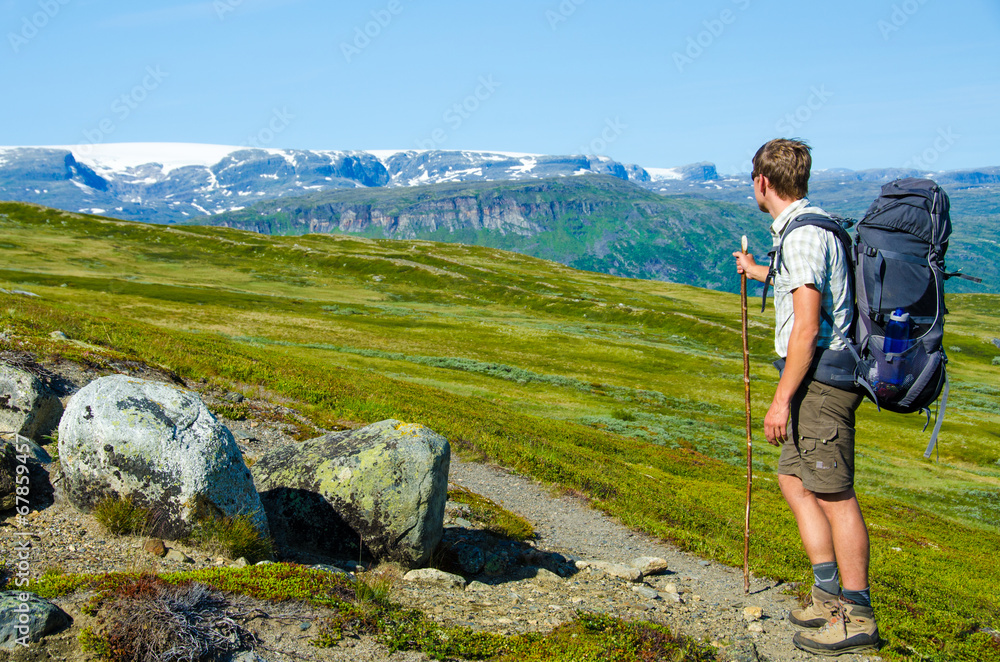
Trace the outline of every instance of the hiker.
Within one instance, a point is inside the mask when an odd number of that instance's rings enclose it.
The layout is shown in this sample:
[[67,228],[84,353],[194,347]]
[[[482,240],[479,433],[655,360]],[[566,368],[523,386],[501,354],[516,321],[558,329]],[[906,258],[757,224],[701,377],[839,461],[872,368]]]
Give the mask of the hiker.
[[[802,542],[813,567],[812,603],[806,608],[793,610],[787,618],[805,631],[795,633],[793,644],[814,654],[837,655],[879,645],[880,641],[871,605],[869,581],[869,535],[853,488],[855,412],[863,397],[844,382],[832,387],[816,379],[821,355],[834,356],[847,347],[833,332],[829,319],[847,336],[853,315],[849,273],[851,260],[835,233],[807,224],[792,229],[784,239],[778,271],[772,274],[769,265],[757,264],[751,254],[735,251],[738,272],[761,282],[774,281],[775,349],[783,365],[776,391],[764,422],[766,441],[782,449],[777,470],[780,489],[797,522]],[[806,200],[811,166],[810,146],[800,140],[774,139],[763,145],[753,158],[752,182],[757,206],[774,219],[770,227],[775,247],[781,243],[783,231],[793,219],[803,214],[827,214]]]

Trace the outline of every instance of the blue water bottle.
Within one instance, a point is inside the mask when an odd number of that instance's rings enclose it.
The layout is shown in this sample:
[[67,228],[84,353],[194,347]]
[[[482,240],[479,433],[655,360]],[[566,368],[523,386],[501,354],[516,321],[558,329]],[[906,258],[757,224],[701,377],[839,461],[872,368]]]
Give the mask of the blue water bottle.
[[905,371],[903,367],[903,361],[899,355],[906,351],[911,346],[910,333],[910,316],[901,308],[897,308],[890,316],[889,321],[885,328],[885,334],[883,350],[886,355],[892,354],[898,355],[887,360],[890,374],[886,375],[885,381],[894,385],[901,385],[905,377]]

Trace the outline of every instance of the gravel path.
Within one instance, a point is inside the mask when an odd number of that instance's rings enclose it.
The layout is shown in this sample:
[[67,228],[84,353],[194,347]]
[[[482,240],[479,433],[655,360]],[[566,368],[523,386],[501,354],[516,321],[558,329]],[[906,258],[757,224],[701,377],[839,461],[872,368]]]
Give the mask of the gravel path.
[[[732,568],[702,559],[642,533],[638,533],[575,498],[557,495],[537,482],[490,465],[463,462],[452,456],[451,480],[495,501],[532,522],[538,535],[537,548],[583,558],[625,563],[639,556],[657,556],[668,560],[670,572],[660,580],[677,583],[690,599],[649,620],[665,622],[685,634],[710,641],[733,644],[733,659],[763,659],[776,661],[818,659],[795,648],[790,641],[795,630],[785,619],[789,610],[797,605],[796,599],[784,593],[789,586],[751,575],[750,595],[744,595],[742,568]],[[745,607],[761,607],[763,616],[760,620],[748,623],[743,616]],[[838,659],[853,662],[873,662],[882,659],[874,655],[844,655]]]

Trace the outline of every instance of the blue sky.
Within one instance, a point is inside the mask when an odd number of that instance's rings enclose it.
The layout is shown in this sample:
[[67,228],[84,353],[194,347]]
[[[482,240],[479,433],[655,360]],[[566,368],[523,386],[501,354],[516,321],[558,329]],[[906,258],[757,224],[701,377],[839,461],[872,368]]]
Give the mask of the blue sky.
[[712,160],[723,173],[745,171],[755,147],[774,136],[803,137],[813,145],[816,168],[913,167],[930,171],[1000,165],[1000,3],[995,0],[853,0],[819,3],[753,0],[639,2],[634,0],[507,0],[503,2],[386,0],[232,0],[127,2],[116,0],[2,0],[0,57],[6,93],[0,107],[0,145],[42,145],[96,142],[192,142],[314,149],[478,149],[559,154],[587,152],[655,168]]

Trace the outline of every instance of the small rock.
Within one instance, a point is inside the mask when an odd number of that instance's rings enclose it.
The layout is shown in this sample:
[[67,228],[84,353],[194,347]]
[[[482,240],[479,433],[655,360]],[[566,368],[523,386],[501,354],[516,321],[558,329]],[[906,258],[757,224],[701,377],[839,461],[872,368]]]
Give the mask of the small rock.
[[709,561],[706,561],[702,560],[704,561],[699,561],[699,565],[703,566],[704,567],[708,567],[711,565]]
[[574,560],[574,566],[579,570],[585,570],[591,566],[590,562],[585,560]]
[[747,625],[747,630],[752,633],[763,633],[764,629],[762,625],[758,622],[752,622]]
[[591,567],[604,572],[613,577],[633,582],[639,582],[642,578],[642,572],[635,568],[623,565],[598,561],[591,564]]
[[408,571],[403,577],[404,581],[417,582],[423,582],[441,584],[453,588],[465,589],[467,584],[465,578],[451,573],[447,573],[432,567]]
[[471,529],[475,528],[471,521],[460,517],[457,517],[453,519],[454,526],[467,529]]
[[151,554],[161,558],[167,555],[167,550],[163,541],[159,539],[152,538],[145,541],[143,545],[143,549]]
[[632,590],[644,598],[648,600],[653,600],[660,599],[659,592],[647,586],[633,586]]
[[761,607],[757,606],[749,606],[744,608],[743,613],[744,620],[748,622],[753,622],[761,619],[763,615],[763,611]]
[[663,589],[666,593],[679,594],[677,586],[673,583],[667,583]]
[[473,581],[469,583],[466,590],[469,591],[487,591],[491,589],[489,585],[479,581]]
[[242,568],[246,567],[250,565],[248,561],[245,557],[241,557],[233,562],[230,567],[238,568]]
[[631,566],[640,570],[644,576],[660,574],[668,570],[668,564],[665,559],[658,557],[643,556],[635,559],[631,562]]
[[701,596],[697,594],[692,594],[691,599],[695,602],[699,602],[702,600]]
[[526,568],[525,571],[528,576],[538,581],[545,583],[559,583],[564,580],[558,575],[544,568]]
[[69,340],[69,337],[62,331],[57,330],[50,332],[49,337],[53,339],[64,340]]
[[300,630],[304,631],[309,630],[312,624],[309,622],[304,621],[299,624]]
[[193,563],[193,560],[188,556],[179,550],[175,549],[170,549],[166,554],[165,559],[169,561],[184,563]]
[[660,597],[672,602],[679,603],[683,601],[679,593],[673,592],[659,592]]

